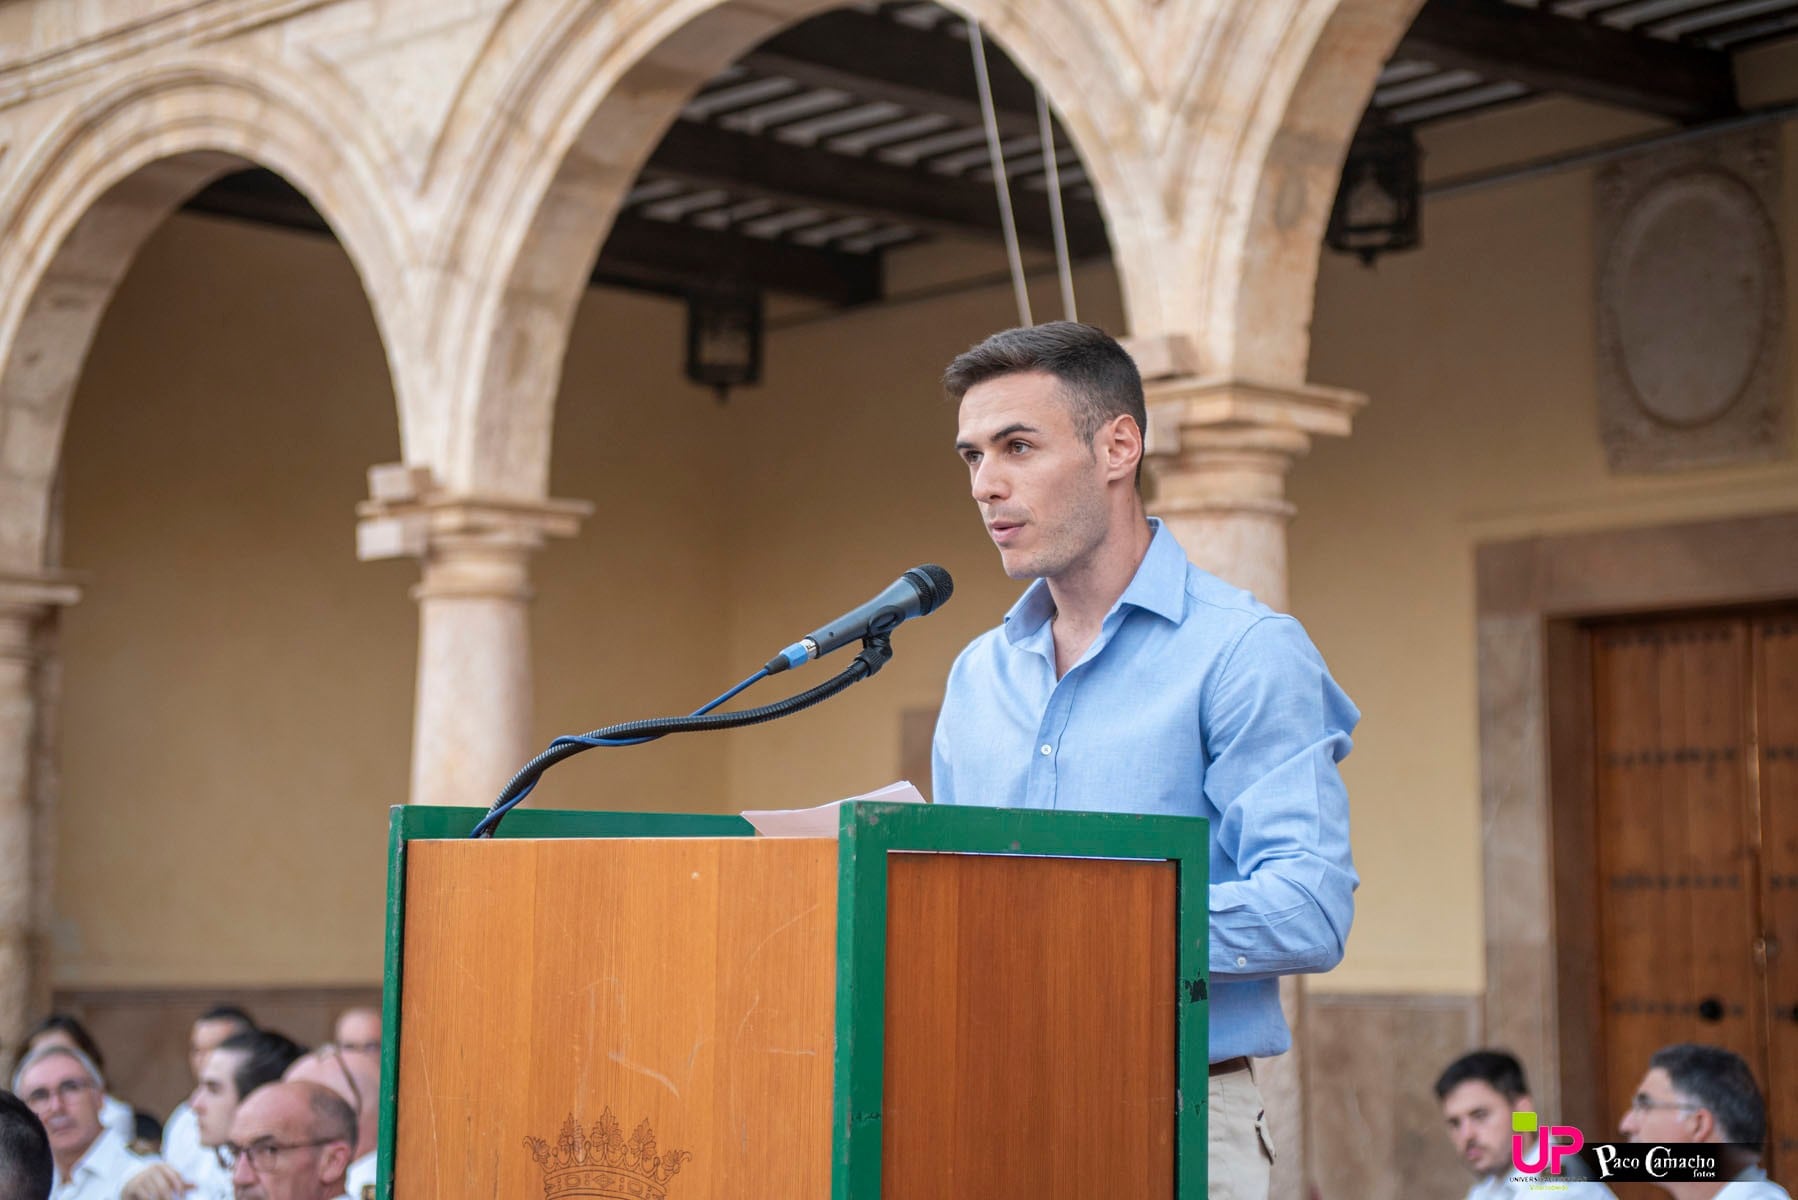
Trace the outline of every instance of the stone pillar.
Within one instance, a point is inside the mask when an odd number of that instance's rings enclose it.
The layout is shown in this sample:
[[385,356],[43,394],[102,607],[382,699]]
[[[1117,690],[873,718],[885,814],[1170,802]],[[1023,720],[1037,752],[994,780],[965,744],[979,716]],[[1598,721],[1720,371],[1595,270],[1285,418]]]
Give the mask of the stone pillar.
[[[1186,338],[1136,340],[1130,348],[1143,372],[1149,417],[1146,446],[1155,485],[1150,511],[1164,520],[1194,562],[1219,577],[1247,589],[1272,608],[1284,611],[1288,603],[1286,525],[1295,510],[1285,497],[1285,479],[1292,463],[1306,452],[1315,434],[1346,436],[1365,397],[1346,390],[1308,386],[1288,387],[1202,376],[1191,368],[1197,357]],[[1305,1105],[1304,986],[1302,976],[1282,979],[1281,998],[1294,1039],[1290,1053],[1257,1063],[1257,1075],[1279,1151],[1271,1192],[1273,1200],[1303,1200],[1311,1194]]]
[[392,464],[370,470],[371,500],[359,507],[358,554],[364,560],[409,556],[421,560],[422,580],[412,593],[421,608],[410,803],[485,806],[538,747],[531,746],[530,558],[548,536],[572,536],[592,506],[579,502],[478,497],[450,494],[435,486],[428,469]]
[[47,983],[45,972],[44,920],[48,906],[41,901],[50,884],[50,862],[33,851],[45,843],[35,817],[35,780],[41,719],[37,699],[37,674],[41,657],[41,630],[54,609],[76,602],[80,594],[72,584],[51,579],[0,577],[0,845],[9,849],[0,859],[0,1061],[12,1062]]

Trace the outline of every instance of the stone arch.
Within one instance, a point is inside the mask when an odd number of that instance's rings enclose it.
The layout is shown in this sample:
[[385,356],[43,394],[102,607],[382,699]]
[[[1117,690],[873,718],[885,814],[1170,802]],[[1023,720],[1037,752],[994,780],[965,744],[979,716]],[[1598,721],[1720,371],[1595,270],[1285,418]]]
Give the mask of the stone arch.
[[[682,106],[703,82],[781,27],[842,4],[837,0],[636,0],[607,9],[567,0],[517,9],[507,20],[527,28],[530,48],[520,61],[477,65],[497,77],[465,88],[465,95],[501,98],[485,107],[467,172],[459,178],[440,260],[457,263],[458,270],[442,280],[432,344],[441,348],[438,388],[449,400],[438,413],[430,460],[442,465],[450,489],[480,494],[543,495],[547,487],[550,433],[565,341],[590,267],[629,187]],[[1005,0],[958,0],[951,6],[976,17],[1025,70],[1038,79],[1051,99],[1079,97],[1079,103],[1056,105],[1115,229],[1137,223],[1116,211],[1153,191],[1139,186],[1128,159],[1110,154],[1114,134],[1130,128],[1133,78],[1122,27],[1082,0],[1052,0],[1024,15]],[[492,44],[512,44],[502,32]]]
[[1168,332],[1196,331],[1204,373],[1277,385],[1305,383],[1319,254],[1347,150],[1383,67],[1423,0],[1300,0],[1290,5],[1243,5],[1238,9],[1247,20],[1283,22],[1244,34],[1272,46],[1236,145],[1217,157],[1194,154],[1188,188],[1212,191],[1200,242],[1202,286],[1184,301],[1197,308],[1168,326]]
[[377,184],[371,156],[348,107],[260,62],[251,70],[217,61],[172,61],[87,98],[62,114],[0,198],[0,277],[9,283],[0,301],[0,513],[0,569],[30,573],[43,567],[50,498],[71,399],[95,331],[109,301],[145,239],[186,198],[221,174],[251,166],[273,168],[300,188],[333,226],[361,279],[389,358],[404,444],[412,402],[399,355],[408,306],[401,288],[406,249],[395,233],[405,227]]

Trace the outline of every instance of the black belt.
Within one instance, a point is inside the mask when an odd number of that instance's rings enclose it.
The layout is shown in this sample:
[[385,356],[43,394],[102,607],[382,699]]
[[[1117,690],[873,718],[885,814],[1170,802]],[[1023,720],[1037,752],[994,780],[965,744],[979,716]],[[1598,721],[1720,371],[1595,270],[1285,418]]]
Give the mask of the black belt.
[[1214,1077],[1231,1074],[1250,1069],[1251,1064],[1249,1056],[1238,1056],[1233,1058],[1209,1063],[1209,1076]]

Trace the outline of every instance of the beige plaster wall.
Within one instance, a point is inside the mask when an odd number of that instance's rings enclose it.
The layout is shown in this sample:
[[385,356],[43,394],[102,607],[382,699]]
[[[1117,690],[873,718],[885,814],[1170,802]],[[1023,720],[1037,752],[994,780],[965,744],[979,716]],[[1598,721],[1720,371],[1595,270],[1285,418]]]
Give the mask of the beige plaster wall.
[[[1473,556],[1477,543],[1543,532],[1649,524],[1798,507],[1798,466],[1792,459],[1762,467],[1626,477],[1608,474],[1597,435],[1591,169],[1584,169],[1426,203],[1423,250],[1383,260],[1371,271],[1352,260],[1326,254],[1319,283],[1311,377],[1363,390],[1373,397],[1349,441],[1319,444],[1293,474],[1291,495],[1300,513],[1291,530],[1292,600],[1365,715],[1348,773],[1354,798],[1356,854],[1364,879],[1349,957],[1320,987],[1325,991],[1480,991],[1483,987]],[[1491,137],[1515,138],[1516,128],[1555,129],[1574,143],[1618,136],[1617,118],[1557,101],[1437,131],[1435,157],[1474,167]],[[1798,134],[1785,127],[1786,209],[1798,193]],[[1789,282],[1796,221],[1784,230]]]
[[[64,799],[58,816],[53,973],[58,988],[174,984],[309,984],[372,980],[380,971],[387,806],[406,795],[416,643],[415,563],[355,561],[354,514],[368,466],[399,457],[393,401],[377,336],[352,268],[329,242],[215,221],[176,217],[147,244],[103,322],[75,403],[67,444],[65,562],[85,579],[85,598],[65,619]],[[583,307],[569,357],[555,463],[557,493],[594,499],[599,509],[581,539],[549,547],[536,561],[538,717],[542,738],[626,717],[684,709],[732,667],[722,661],[725,633],[700,577],[720,553],[726,496],[717,486],[717,417],[710,394],[680,383],[680,309],[669,302],[607,294]],[[696,742],[591,756],[563,768],[538,795],[544,804],[715,807],[724,787],[725,747]]]

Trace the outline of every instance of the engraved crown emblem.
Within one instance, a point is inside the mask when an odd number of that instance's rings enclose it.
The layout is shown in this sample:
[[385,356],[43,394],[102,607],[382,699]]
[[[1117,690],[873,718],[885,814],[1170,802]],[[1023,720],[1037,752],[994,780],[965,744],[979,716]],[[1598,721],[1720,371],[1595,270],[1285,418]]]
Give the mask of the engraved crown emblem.
[[523,1144],[543,1170],[545,1200],[665,1200],[668,1182],[692,1155],[686,1150],[672,1150],[658,1155],[655,1134],[645,1118],[627,1140],[609,1106],[588,1132],[584,1131],[571,1113],[554,1144],[527,1135]]

